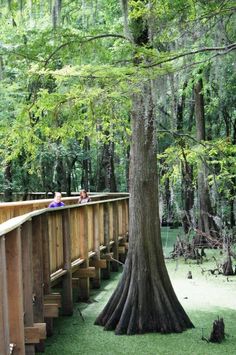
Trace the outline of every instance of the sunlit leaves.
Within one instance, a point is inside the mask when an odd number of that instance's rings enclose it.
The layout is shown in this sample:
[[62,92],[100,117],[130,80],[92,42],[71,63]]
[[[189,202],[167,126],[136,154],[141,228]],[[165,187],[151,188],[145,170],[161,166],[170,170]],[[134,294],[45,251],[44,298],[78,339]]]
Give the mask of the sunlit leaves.
[[194,168],[194,179],[197,179],[197,172],[202,161],[204,161],[209,170],[208,179],[209,185],[215,187],[220,195],[228,199],[234,199],[235,195],[235,188],[234,183],[236,176],[236,146],[228,140],[222,139],[217,139],[213,141],[195,145],[190,148],[189,146],[181,147],[181,145],[170,146],[158,157],[161,162],[160,168],[162,173],[162,184],[167,177],[171,181],[173,185],[181,183],[182,165],[189,164]]

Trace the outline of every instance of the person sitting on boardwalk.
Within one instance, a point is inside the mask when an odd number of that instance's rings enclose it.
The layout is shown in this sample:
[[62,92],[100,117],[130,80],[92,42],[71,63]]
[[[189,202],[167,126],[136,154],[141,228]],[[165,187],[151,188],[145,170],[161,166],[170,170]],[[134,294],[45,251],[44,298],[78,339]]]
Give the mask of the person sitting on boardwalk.
[[49,205],[48,207],[51,208],[55,208],[65,206],[65,205],[61,200],[61,193],[59,192],[55,192],[54,199]]
[[91,199],[88,194],[86,190],[84,188],[82,191],[81,189],[80,196],[78,202],[80,204],[87,204],[85,203],[91,202]]

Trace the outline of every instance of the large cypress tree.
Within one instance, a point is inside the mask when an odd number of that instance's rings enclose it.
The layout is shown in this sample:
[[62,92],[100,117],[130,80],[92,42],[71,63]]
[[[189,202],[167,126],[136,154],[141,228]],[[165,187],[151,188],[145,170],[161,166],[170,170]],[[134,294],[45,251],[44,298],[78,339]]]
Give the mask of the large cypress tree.
[[[131,113],[132,139],[130,159],[130,201],[129,212],[130,216],[129,229],[129,249],[122,277],[114,293],[101,313],[96,319],[95,324],[104,326],[105,330],[115,330],[115,334],[132,334],[148,332],[159,332],[163,333],[180,332],[194,326],[193,325],[179,302],[172,287],[165,264],[163,255],[160,229],[158,195],[157,152],[156,132],[155,103],[153,89],[153,81],[149,78],[138,84],[132,98],[133,107]],[[133,19],[130,33],[135,46],[142,47],[150,45],[150,40],[148,24],[141,15]],[[128,1],[123,1],[124,15],[127,20]],[[134,64],[139,65],[140,61]]]

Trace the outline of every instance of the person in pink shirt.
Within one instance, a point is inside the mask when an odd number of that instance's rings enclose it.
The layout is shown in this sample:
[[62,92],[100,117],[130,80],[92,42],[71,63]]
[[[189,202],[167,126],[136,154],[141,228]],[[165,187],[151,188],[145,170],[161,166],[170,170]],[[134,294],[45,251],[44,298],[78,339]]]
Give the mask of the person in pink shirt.
[[80,196],[78,202],[80,204],[84,204],[92,201],[91,200],[91,199],[88,194],[86,190],[84,189],[80,191]]

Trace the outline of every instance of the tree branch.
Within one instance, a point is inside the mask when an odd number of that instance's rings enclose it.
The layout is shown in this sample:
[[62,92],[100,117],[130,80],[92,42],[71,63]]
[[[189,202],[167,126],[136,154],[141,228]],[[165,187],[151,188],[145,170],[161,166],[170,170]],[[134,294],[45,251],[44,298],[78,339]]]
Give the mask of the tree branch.
[[162,64],[173,61],[180,58],[187,56],[196,54],[204,52],[215,51],[225,51],[222,53],[218,53],[218,55],[227,54],[228,52],[236,49],[236,43],[234,43],[224,47],[210,47],[200,48],[196,50],[191,51],[179,54],[164,60],[164,59],[158,62],[151,64],[143,66],[143,68],[149,68]]
[[[89,42],[95,40],[103,38],[110,38],[108,37],[115,38],[119,38],[124,39],[128,41],[130,41],[128,38],[122,35],[116,34],[102,34],[100,35],[94,36],[90,36],[84,37],[87,39],[84,39],[80,42],[81,44]],[[55,54],[63,48],[75,42],[75,40],[71,41],[69,41],[65,43],[62,44],[53,51],[45,61],[44,67],[46,67],[49,62]]]
[[218,56],[224,55],[228,53],[232,50],[236,48],[233,48],[221,53],[217,53],[203,60],[195,62],[193,62],[187,65],[182,66],[176,69],[175,70],[175,71],[179,71],[184,70],[188,68],[192,67],[196,65],[202,64],[210,61]]
[[173,131],[166,128],[160,123],[160,127],[164,128],[163,129],[159,129],[158,128],[157,133],[167,133],[171,135],[172,135],[173,138],[185,137],[189,138],[195,142],[196,143],[201,145],[206,148],[206,146],[201,140],[200,142],[195,138],[190,135],[191,134],[176,132],[178,131]]

